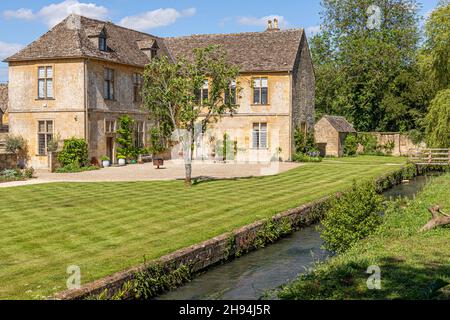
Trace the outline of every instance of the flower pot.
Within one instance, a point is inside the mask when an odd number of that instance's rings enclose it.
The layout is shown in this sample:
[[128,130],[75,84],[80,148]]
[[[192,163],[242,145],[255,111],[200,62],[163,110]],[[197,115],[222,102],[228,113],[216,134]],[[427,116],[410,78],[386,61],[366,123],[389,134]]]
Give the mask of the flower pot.
[[156,158],[154,159],[153,160],[153,165],[157,167],[157,169],[159,169],[161,165],[162,167],[164,164],[164,160],[160,158]]
[[110,167],[110,161],[106,160],[101,162],[103,163],[102,164],[104,168]]
[[118,165],[121,166],[125,166],[126,164],[126,159],[118,159]]

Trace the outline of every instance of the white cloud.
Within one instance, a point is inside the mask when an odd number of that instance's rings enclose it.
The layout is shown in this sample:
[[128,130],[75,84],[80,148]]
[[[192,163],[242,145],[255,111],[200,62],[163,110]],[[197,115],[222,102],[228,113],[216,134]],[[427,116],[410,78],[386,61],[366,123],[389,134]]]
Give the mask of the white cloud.
[[321,29],[321,26],[319,25],[317,26],[311,26],[307,28],[306,29],[306,33],[309,39],[310,38],[314,36],[319,33],[320,33]]
[[279,27],[283,28],[287,26],[289,24],[288,23],[284,17],[285,16],[275,15],[268,15],[270,16],[260,17],[261,18],[253,17],[239,17],[237,20],[239,24],[244,25],[251,26],[266,27],[269,19],[273,21],[276,18],[279,22]]
[[93,3],[84,3],[77,0],[66,0],[59,3],[55,3],[42,7],[38,12],[34,12],[30,9],[22,8],[15,11],[11,10],[8,10],[3,13],[6,18],[15,18],[29,20],[35,19],[41,21],[51,27],[52,27],[66,18],[69,14],[73,13],[89,17],[91,18],[103,20],[107,18],[109,12],[107,8],[102,6],[98,6]]
[[143,31],[153,29],[170,25],[176,22],[180,18],[193,16],[197,13],[195,8],[191,8],[180,11],[172,8],[161,8],[156,10],[150,11],[137,15],[124,17],[119,23],[121,25],[129,28]]
[[16,53],[24,47],[23,45],[14,43],[8,43],[0,41],[0,60],[2,60]]
[[34,19],[35,17],[31,9],[20,8],[22,9],[14,10],[7,10],[4,12],[4,16],[9,19],[15,18],[19,19],[30,20]]

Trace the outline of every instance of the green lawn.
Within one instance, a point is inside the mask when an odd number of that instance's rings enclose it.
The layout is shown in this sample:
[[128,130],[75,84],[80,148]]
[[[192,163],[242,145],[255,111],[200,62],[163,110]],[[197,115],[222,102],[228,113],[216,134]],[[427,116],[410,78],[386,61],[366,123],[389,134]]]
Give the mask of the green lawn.
[[[279,294],[281,298],[288,299],[437,299],[450,299],[450,229],[447,225],[425,233],[417,232],[432,217],[427,209],[436,204],[441,205],[445,213],[450,211],[450,173],[436,179],[424,189],[415,200],[410,202],[406,208],[397,207],[387,211],[383,224],[377,232],[359,243],[348,251],[318,266],[312,274],[301,277],[284,288]],[[375,265],[380,267],[381,273],[381,290],[368,290],[366,282],[369,276],[366,272],[367,268]]]
[[398,169],[399,165],[405,162],[405,158],[377,157],[366,157],[330,159],[320,163],[310,164],[276,176],[259,178],[205,182],[186,190],[182,181],[111,183],[59,183],[0,189],[1,206],[0,211],[0,298],[16,299],[20,298],[29,299],[42,298],[58,291],[64,290],[67,277],[66,268],[70,265],[81,266],[83,284],[143,262],[143,255],[149,260],[205,240],[262,218],[268,218],[278,213],[322,197],[350,186],[353,179],[372,178],[389,171]]

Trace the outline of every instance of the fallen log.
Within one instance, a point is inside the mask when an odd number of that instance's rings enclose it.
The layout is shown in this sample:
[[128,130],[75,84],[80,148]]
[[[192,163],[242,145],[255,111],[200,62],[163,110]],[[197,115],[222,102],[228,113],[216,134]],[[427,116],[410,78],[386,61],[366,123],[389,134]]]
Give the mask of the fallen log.
[[432,219],[424,226],[420,229],[420,232],[423,232],[431,230],[439,226],[450,224],[450,215],[446,213],[441,210],[440,206],[436,205],[428,209],[432,216]]

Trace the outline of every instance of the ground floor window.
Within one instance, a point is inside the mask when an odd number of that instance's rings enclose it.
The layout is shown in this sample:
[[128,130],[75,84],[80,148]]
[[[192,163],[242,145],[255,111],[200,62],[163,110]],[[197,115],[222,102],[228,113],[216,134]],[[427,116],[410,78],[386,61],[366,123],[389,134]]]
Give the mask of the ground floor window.
[[42,156],[47,154],[48,146],[51,141],[53,138],[53,121],[51,120],[40,120],[42,121],[38,121],[38,155]]
[[252,146],[253,149],[267,149],[268,145],[267,140],[267,123],[254,123],[253,125],[252,138],[253,141]]
[[136,121],[135,124],[135,146],[138,148],[144,148],[144,122],[142,121]]
[[112,134],[116,132],[116,121],[114,120],[106,120],[105,123],[105,133],[108,134]]

